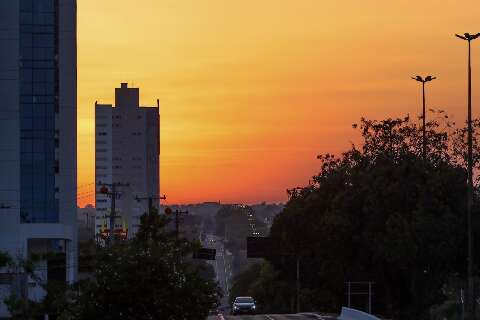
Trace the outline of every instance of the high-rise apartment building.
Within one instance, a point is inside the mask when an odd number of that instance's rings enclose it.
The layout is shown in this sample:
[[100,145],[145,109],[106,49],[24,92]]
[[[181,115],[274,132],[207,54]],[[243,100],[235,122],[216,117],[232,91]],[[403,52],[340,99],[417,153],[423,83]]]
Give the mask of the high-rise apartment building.
[[[27,259],[32,253],[54,253],[56,258],[38,262],[36,270],[43,282],[52,279],[73,282],[77,275],[76,174],[77,163],[76,153],[76,0],[1,0],[0,5],[0,241],[0,251],[6,251],[17,260]],[[0,274],[0,318],[7,315],[3,300],[4,295],[14,290],[21,291],[34,299],[40,299],[44,291],[37,284],[20,273],[13,273],[7,269],[1,269]]]
[[[115,89],[115,106],[95,103],[95,151],[96,161],[95,180],[97,184],[96,201],[97,216],[96,225],[97,235],[103,228],[110,229],[111,197],[99,192],[101,186],[105,184],[110,189],[112,184],[125,184],[117,188],[118,196],[115,200],[115,214],[121,217],[116,219],[114,229],[128,228],[128,237],[134,235],[138,229],[140,222],[140,216],[148,210],[148,201],[138,200],[136,198],[159,197],[159,110],[158,101],[156,107],[139,107],[139,88],[128,88],[127,83],[122,83],[120,87]],[[152,203],[158,209],[158,199]]]

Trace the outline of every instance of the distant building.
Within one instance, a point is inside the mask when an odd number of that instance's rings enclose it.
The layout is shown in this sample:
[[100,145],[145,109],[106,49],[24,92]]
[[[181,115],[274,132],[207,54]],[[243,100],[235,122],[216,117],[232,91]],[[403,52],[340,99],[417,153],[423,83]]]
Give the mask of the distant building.
[[[116,219],[115,228],[121,228],[128,225],[129,237],[137,232],[140,222],[140,216],[148,210],[148,201],[137,201],[136,197],[159,197],[159,153],[160,149],[159,116],[159,110],[158,101],[156,107],[139,107],[139,88],[128,88],[127,83],[122,83],[120,88],[115,88],[115,106],[95,103],[95,153],[96,159],[95,180],[97,184],[96,201],[96,230],[97,234],[102,230],[103,226],[110,230],[110,223],[107,217],[110,213],[111,203],[111,198],[99,192],[101,184],[123,183],[129,185],[118,188],[120,195],[116,200],[115,212],[121,217]],[[153,205],[158,208],[159,200],[154,200]]]
[[95,240],[95,235],[96,231],[95,227],[96,221],[96,208],[89,204],[82,208],[77,208],[77,213],[78,235],[78,241],[81,242],[92,240]]
[[[33,253],[49,253],[49,258],[36,264],[37,275],[42,282],[54,280],[73,282],[77,277],[77,229],[76,224],[77,150],[76,35],[76,0],[9,0],[0,2],[0,205],[0,251],[6,251],[16,260],[25,260]],[[3,303],[5,295],[13,291],[35,300],[41,299],[45,293],[36,282],[20,273],[14,273],[7,269],[0,269],[0,318],[9,316]]]

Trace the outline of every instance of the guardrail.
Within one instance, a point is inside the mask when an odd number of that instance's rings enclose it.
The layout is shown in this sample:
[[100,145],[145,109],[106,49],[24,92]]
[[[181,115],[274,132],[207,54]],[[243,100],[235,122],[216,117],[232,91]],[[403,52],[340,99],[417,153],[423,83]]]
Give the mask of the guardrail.
[[354,309],[349,308],[345,307],[342,307],[341,315],[337,318],[340,320],[380,320],[380,319],[368,313]]

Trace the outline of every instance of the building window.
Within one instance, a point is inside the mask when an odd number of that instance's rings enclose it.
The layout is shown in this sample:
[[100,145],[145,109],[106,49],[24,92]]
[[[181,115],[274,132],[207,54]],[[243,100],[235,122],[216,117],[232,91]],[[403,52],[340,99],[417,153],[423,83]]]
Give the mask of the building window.
[[55,0],[18,0],[20,10],[19,33],[19,67],[20,135],[21,139],[20,146],[21,169],[20,176],[20,211],[22,223],[58,223],[59,215],[58,206],[56,201],[55,174],[59,172],[59,163],[55,159],[56,149],[59,145],[58,134],[55,128],[55,109],[58,104],[56,98],[58,94],[58,67],[56,59],[58,52],[58,21],[56,11]]

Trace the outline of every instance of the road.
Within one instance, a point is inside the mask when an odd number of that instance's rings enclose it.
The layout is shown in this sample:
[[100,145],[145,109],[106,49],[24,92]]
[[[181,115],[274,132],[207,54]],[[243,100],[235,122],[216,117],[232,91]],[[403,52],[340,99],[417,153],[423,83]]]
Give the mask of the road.
[[220,238],[216,237],[212,235],[207,235],[205,240],[204,246],[216,249],[216,260],[209,263],[213,265],[216,275],[216,279],[224,294],[221,303],[222,306],[228,306],[229,284],[229,276],[227,273],[229,272],[227,266],[225,262],[225,254],[226,250],[224,248],[223,243]]
[[225,263],[224,251],[223,246],[224,245],[219,242],[217,242],[216,249],[217,250],[216,257],[216,265],[215,269],[218,282],[223,291],[224,295],[224,296],[221,302],[221,305],[228,305],[229,286],[228,281]]
[[[317,319],[321,319],[320,317],[312,315],[257,315],[253,316],[224,316],[224,320],[300,320]],[[216,316],[212,316],[207,319],[210,320],[215,320],[222,319]]]

